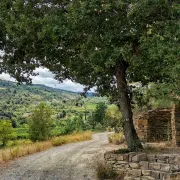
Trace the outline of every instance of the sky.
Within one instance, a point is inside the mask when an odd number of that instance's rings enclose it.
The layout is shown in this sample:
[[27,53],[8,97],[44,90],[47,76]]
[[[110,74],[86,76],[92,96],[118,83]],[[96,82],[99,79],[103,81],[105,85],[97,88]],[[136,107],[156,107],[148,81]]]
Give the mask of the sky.
[[[82,92],[84,87],[83,85],[76,83],[73,82],[69,80],[65,80],[63,83],[59,83],[58,81],[54,79],[54,75],[46,68],[40,68],[42,67],[38,68],[33,72],[39,73],[39,75],[32,77],[32,83],[35,84],[41,84],[55,88],[64,89],[64,90],[68,90],[76,92]],[[2,73],[4,74],[0,74],[0,79],[4,80],[13,81],[15,82],[15,79],[13,78],[8,74]]]

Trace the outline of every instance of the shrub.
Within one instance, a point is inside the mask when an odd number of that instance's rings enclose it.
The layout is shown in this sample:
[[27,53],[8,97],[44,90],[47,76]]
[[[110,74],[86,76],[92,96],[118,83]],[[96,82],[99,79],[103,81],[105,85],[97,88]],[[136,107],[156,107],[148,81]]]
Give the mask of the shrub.
[[97,176],[99,180],[112,179],[116,180],[115,179],[117,178],[117,174],[113,171],[113,169],[106,166],[105,165],[105,164],[101,162],[97,162],[97,166],[96,170],[97,172]]
[[8,141],[15,138],[16,136],[14,131],[14,127],[13,129],[12,124],[10,120],[1,120],[0,123],[0,139],[2,142],[2,146],[4,147],[7,143]]
[[108,140],[110,143],[117,144],[115,145],[121,144],[125,142],[125,138],[122,132],[120,133],[116,133],[109,135],[108,136]]
[[31,140],[35,141],[38,140],[42,141],[43,140],[47,140],[50,136],[51,127],[53,123],[52,119],[51,118],[52,112],[50,108],[50,107],[43,103],[40,103],[35,109],[31,115],[29,122],[30,128],[30,136]]

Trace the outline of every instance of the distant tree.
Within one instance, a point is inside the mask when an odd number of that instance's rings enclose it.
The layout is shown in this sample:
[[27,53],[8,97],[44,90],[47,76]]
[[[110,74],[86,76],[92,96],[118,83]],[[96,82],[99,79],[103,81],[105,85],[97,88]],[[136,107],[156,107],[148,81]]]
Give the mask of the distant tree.
[[111,107],[107,109],[106,108],[105,117],[105,126],[108,127],[114,128],[115,132],[119,132],[122,128],[123,121],[122,120],[122,115],[117,106],[113,106]]
[[15,132],[12,126],[12,124],[10,120],[0,120],[0,141],[2,141],[2,146],[4,147],[7,143],[8,141],[15,138],[16,136],[15,137]]
[[108,106],[104,103],[102,102],[98,104],[97,104],[96,108],[94,112],[92,112],[92,114],[88,116],[87,121],[87,126],[88,126],[93,129],[95,129],[98,124],[98,128],[99,126],[103,126],[104,125],[105,115],[105,111],[107,107]]
[[30,136],[33,141],[40,140],[47,140],[50,136],[51,127],[53,124],[53,122],[51,118],[52,112],[50,107],[43,103],[40,103],[34,110],[31,115],[31,116],[29,120],[30,132]]
[[102,102],[98,104],[97,104],[96,108],[93,114],[93,117],[96,123],[104,124],[105,112],[105,111],[107,107],[108,106],[104,103]]

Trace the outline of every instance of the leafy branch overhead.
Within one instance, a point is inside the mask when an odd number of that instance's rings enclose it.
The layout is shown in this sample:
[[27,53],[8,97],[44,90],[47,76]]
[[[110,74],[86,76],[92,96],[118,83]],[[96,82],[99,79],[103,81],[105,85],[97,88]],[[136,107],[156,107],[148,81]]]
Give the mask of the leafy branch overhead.
[[55,78],[61,81],[67,78],[87,86],[87,90],[92,87],[97,87],[97,91],[102,95],[108,95],[116,102],[121,110],[124,123],[124,130],[126,138],[131,137],[128,141],[128,145],[130,149],[136,149],[141,148],[132,122],[131,97],[131,93],[127,85],[128,82],[135,82],[140,81],[143,85],[150,82],[161,83],[165,83],[171,89],[175,96],[180,95],[179,88],[180,83],[179,79],[180,65],[179,57],[180,47],[179,43],[180,39],[180,5],[177,0],[172,1],[162,0],[157,1],[147,0],[86,0],[73,1],[61,0],[53,1],[37,0],[33,1],[13,0],[6,0],[0,3],[0,22],[1,26],[0,31],[0,47],[4,54],[0,63],[0,72],[7,72],[14,77],[20,82],[30,82],[30,75],[34,75],[33,70],[37,67],[42,66],[46,67],[55,74]]

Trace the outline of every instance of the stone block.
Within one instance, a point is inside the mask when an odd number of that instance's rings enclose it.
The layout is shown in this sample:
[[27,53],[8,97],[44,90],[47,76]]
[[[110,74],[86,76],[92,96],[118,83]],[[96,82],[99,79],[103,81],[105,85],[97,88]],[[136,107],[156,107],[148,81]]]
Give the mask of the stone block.
[[164,178],[164,180],[178,180],[180,179],[176,179],[176,174],[167,174]]
[[169,157],[168,155],[157,155],[156,154],[157,162],[163,162],[161,163],[165,162],[163,163],[168,163]]
[[129,163],[125,161],[116,161],[116,163],[114,164],[119,165],[125,165]]
[[123,161],[124,160],[123,155],[118,155],[116,159],[118,161]]
[[150,176],[144,176],[140,179],[143,180],[154,180],[156,179]]
[[132,162],[132,157],[136,155],[138,153],[132,152],[130,153],[129,154],[129,162]]
[[160,167],[161,171],[166,172],[170,172],[170,170],[171,166],[168,164],[161,164],[161,169]]
[[155,180],[161,179],[160,178],[160,172],[158,171],[151,171],[151,175],[154,179],[155,177]]
[[124,154],[123,156],[123,160],[129,162],[129,154]]
[[171,172],[180,172],[180,166],[178,165],[171,165]]
[[180,156],[176,156],[174,160],[175,164],[180,165]]
[[168,174],[169,173],[161,172],[160,173],[160,179],[165,180]]
[[151,174],[151,170],[142,170],[142,175],[145,176],[150,176]]
[[161,166],[161,163],[149,163],[149,169],[152,170],[160,170]]
[[154,155],[150,155],[152,154],[148,155],[147,154],[147,158],[149,162],[156,162],[157,160],[156,156]]
[[147,154],[143,153],[139,154],[138,154],[132,157],[132,162],[146,161],[147,159]]
[[149,162],[147,161],[140,161],[139,163],[142,170],[148,170],[149,168]]
[[168,163],[170,164],[174,164],[175,162],[175,155],[169,155],[169,159]]
[[129,176],[125,176],[124,179],[125,180],[133,180],[133,177]]
[[139,163],[129,163],[130,168],[135,169],[139,169],[140,167]]
[[140,169],[133,169],[128,171],[128,175],[132,176],[137,177],[141,176],[142,172]]

